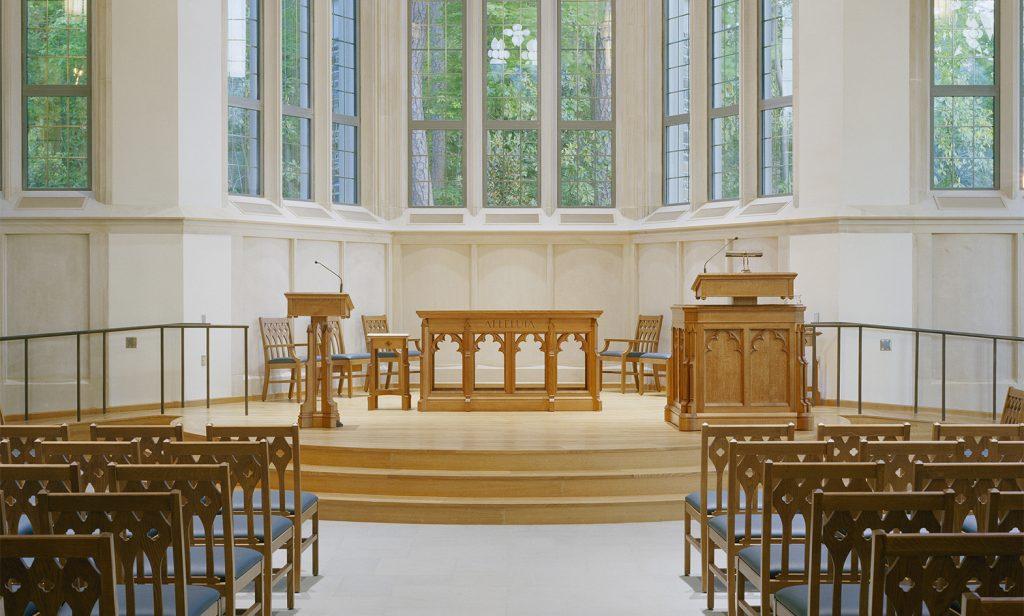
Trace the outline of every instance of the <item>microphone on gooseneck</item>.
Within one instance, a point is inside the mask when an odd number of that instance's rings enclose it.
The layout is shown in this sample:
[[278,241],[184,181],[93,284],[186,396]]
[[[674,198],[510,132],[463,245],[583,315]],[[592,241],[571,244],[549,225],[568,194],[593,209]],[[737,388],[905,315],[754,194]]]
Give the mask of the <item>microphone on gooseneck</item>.
[[339,282],[339,293],[344,293],[343,281],[342,277],[335,271],[329,267],[315,259],[314,263],[322,267],[331,273],[338,278]]
[[724,245],[710,257],[705,262],[703,268],[703,273],[707,273],[707,267],[711,260],[716,256],[726,249],[735,241],[740,238],[737,236],[726,241]]

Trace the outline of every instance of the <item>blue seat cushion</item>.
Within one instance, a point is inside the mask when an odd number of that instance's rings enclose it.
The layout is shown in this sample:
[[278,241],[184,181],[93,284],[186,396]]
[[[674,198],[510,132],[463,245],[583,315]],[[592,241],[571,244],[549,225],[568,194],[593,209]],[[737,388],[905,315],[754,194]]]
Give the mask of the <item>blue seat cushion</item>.
[[[623,354],[623,351],[612,350],[608,350],[600,353],[601,356],[606,357],[612,357],[621,358]],[[627,355],[628,358],[637,358],[642,357],[645,353],[637,352],[629,352]]]
[[[244,547],[234,547],[234,577],[238,578],[253,568],[262,566],[262,554],[256,550]],[[189,567],[191,576],[200,577],[209,577],[206,566],[206,546],[194,546],[189,549],[190,555]],[[225,551],[223,545],[216,545],[213,550],[213,576],[219,579],[226,579],[226,570]],[[171,549],[168,549],[167,562],[167,575],[174,576],[175,572]],[[150,575],[152,570],[150,563],[147,558],[144,562],[144,570],[146,575]]]
[[[728,515],[717,515],[709,520],[708,525],[711,532],[727,538]],[[754,539],[761,538],[763,531],[763,516],[755,513],[752,517],[749,538]],[[806,537],[806,526],[802,516],[795,516],[792,522],[792,537],[801,538]],[[746,521],[742,514],[737,514],[735,520],[735,535],[737,540],[748,538],[748,532],[745,527]],[[771,537],[782,537],[782,519],[776,515],[771,516]]]
[[[820,584],[818,613],[822,615],[847,616],[860,616],[860,585],[852,584],[842,584],[840,592],[840,613],[835,615],[831,608],[834,592],[832,584]],[[784,606],[788,611],[801,616],[810,616],[809,611],[808,585],[796,585],[781,589],[774,594],[774,598],[777,605]],[[921,604],[922,616],[928,616],[929,612],[927,605]]]
[[[398,357],[398,353],[389,351],[382,351],[378,353],[379,358],[389,359]],[[413,349],[409,349],[408,353],[409,357],[417,357],[421,356],[421,352],[417,350]]]
[[[699,491],[688,494],[684,500],[697,511],[701,511],[701,495]],[[717,509],[717,500],[716,491],[710,489],[707,494],[708,496],[708,503],[704,512],[708,514],[714,513]],[[722,510],[727,509],[728,501],[728,496],[726,492],[722,492]],[[741,491],[740,500],[740,507],[746,507],[745,494]],[[760,492],[758,498],[759,507],[762,500]]]
[[970,514],[966,516],[962,525],[962,531],[968,533],[975,533],[979,532],[979,527],[977,518],[974,514]]
[[293,364],[297,362],[305,362],[307,358],[299,358],[281,357],[270,359],[268,363],[273,364]]
[[[302,511],[305,512],[318,502],[317,494],[306,491],[302,491],[301,496]],[[237,490],[233,493],[232,506],[235,511],[239,511],[244,510],[245,502],[243,491]],[[290,490],[286,490],[284,494],[285,498],[285,511],[291,514],[295,513],[295,504],[294,492]],[[279,490],[270,490],[270,502],[272,510],[276,510],[280,504]],[[257,491],[253,495],[253,508],[257,510],[263,509],[261,492]]]
[[658,353],[651,352],[647,353],[643,353],[640,358],[647,359],[658,359],[667,360],[672,356],[668,353]]
[[[789,554],[788,563],[788,572],[798,574],[805,574],[805,567],[806,544],[789,544],[788,549]],[[760,571],[762,560],[762,545],[756,545],[742,549],[738,554],[738,558],[746,563],[756,571]],[[782,574],[782,544],[771,544],[769,548],[769,574],[772,578]],[[820,571],[825,574],[828,570],[828,551],[823,545],[821,551],[821,564]],[[851,562],[849,558],[844,565],[844,571],[851,571]]]
[[[272,538],[276,539],[293,527],[292,521],[285,517],[274,515],[270,516]],[[233,537],[238,538],[248,538],[246,515],[234,515],[232,523]],[[254,527],[253,532],[256,540],[262,543],[266,543],[261,515],[255,515],[254,520]],[[223,517],[218,515],[213,524],[213,532],[214,538],[223,538]],[[193,537],[202,539],[206,537],[206,533],[201,521],[195,519]]]
[[[198,616],[209,611],[211,607],[217,606],[220,600],[220,593],[214,588],[196,585],[186,585],[187,616]],[[154,616],[155,610],[152,585],[146,584],[134,584],[135,610],[136,616]],[[175,603],[175,590],[173,584],[163,584],[162,589],[161,601],[163,608],[163,615],[176,614]],[[126,586],[118,584],[116,588],[117,603],[119,613],[126,614]]]
[[331,356],[332,360],[355,360],[370,359],[370,353],[346,353],[344,354],[335,354]]

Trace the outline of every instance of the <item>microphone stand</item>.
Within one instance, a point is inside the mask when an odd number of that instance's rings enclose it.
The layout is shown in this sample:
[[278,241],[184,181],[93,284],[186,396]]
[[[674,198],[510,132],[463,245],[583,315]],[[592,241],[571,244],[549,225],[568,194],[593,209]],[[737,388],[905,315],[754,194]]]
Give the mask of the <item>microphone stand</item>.
[[315,259],[314,263],[322,267],[331,273],[338,278],[339,282],[339,294],[344,292],[343,280],[341,276],[335,271],[329,267]]
[[703,268],[703,273],[707,273],[707,267],[711,260],[719,254],[731,246],[733,242],[740,238],[737,236],[727,240],[725,244],[717,251],[708,258],[705,262]]

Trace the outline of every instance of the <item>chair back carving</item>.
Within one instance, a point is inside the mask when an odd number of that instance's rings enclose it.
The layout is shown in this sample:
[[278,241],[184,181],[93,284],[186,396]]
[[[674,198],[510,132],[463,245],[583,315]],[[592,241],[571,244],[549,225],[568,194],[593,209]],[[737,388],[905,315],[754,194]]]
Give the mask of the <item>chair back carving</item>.
[[347,353],[345,345],[343,327],[343,318],[334,316],[336,317],[327,317],[330,347],[330,353],[333,355],[338,354],[338,355]]
[[94,423],[90,425],[90,438],[94,441],[116,441],[129,442],[137,438],[140,442],[141,464],[155,464],[163,462],[163,441],[184,441],[184,436],[182,424],[164,426],[144,425],[134,426],[118,425],[114,426],[98,425]]
[[817,424],[817,440],[834,440],[834,446],[829,459],[838,462],[855,462],[860,460],[861,445],[862,441],[906,441],[910,439],[911,424],[907,423],[900,424]]
[[1024,532],[1024,491],[1004,492],[994,489],[990,491],[986,518],[986,522],[982,527],[985,532]]
[[[829,444],[823,441],[763,442],[740,442],[731,438],[729,448],[730,466],[728,474],[727,534],[730,544],[735,543],[735,532],[737,516],[741,516],[744,522],[742,528],[752,528],[753,516],[762,512],[757,503],[764,484],[764,465],[766,461],[781,462],[824,462],[827,456]],[[747,533],[741,544],[748,545],[752,542],[751,533]]]
[[389,328],[387,315],[362,315],[361,320],[365,338],[366,348],[370,349],[369,334],[389,333]]
[[715,497],[715,511],[722,512],[725,507],[725,490],[730,459],[729,454],[730,439],[742,442],[792,441],[795,437],[795,425],[791,423],[786,425],[744,426],[738,425],[728,426],[724,425],[714,426],[704,423],[701,430],[701,474],[700,485],[701,501],[707,510],[709,504],[709,492],[713,489]]
[[291,465],[292,487],[296,507],[300,508],[301,482],[299,427],[295,424],[288,426],[216,426],[208,424],[206,430],[207,441],[220,442],[253,442],[266,441],[269,452],[269,463],[273,470],[276,481],[278,502],[270,505],[273,512],[286,512],[285,490],[288,485],[289,464]]
[[130,442],[56,441],[43,441],[38,444],[44,462],[48,464],[64,464],[77,463],[81,472],[81,485],[82,491],[106,492],[110,483],[109,464],[141,464],[141,451],[139,439]]
[[181,614],[186,614],[185,575],[168,576],[168,558],[173,558],[175,573],[186,571],[181,498],[178,492],[162,493],[151,492],[146,494],[99,494],[95,493],[61,494],[42,493],[39,497],[43,520],[48,523],[47,534],[62,534],[88,535],[96,533],[111,533],[114,538],[114,553],[125,589],[125,614],[136,614],[135,597],[136,578],[144,578],[153,595],[153,604],[156,616],[162,616],[164,584],[173,583],[176,610]]
[[271,360],[295,357],[292,324],[292,318],[277,318],[259,317],[259,323],[265,362],[269,364]]
[[893,491],[908,492],[914,489],[914,466],[917,461],[929,463],[954,463],[963,461],[963,441],[864,441],[861,447],[861,461],[881,461],[885,463],[885,491]]
[[1024,424],[950,424],[934,423],[933,428],[933,440],[950,440],[961,439],[965,442],[964,451],[964,460],[968,462],[983,462],[988,460],[990,454],[989,445],[993,439],[1008,441],[1013,440],[1024,440]]
[[[105,616],[116,614],[114,538],[109,532],[97,535],[77,536],[0,536],[0,568],[3,572],[2,596],[3,610],[8,614],[39,613],[46,616],[54,614],[98,614]],[[29,604],[34,605],[35,611],[28,610]]]
[[202,541],[205,575],[195,575],[196,570],[192,565],[192,550],[185,550],[185,559],[190,582],[195,581],[212,586],[226,586],[223,593],[228,603],[227,614],[234,614],[233,608],[235,591],[233,575],[227,575],[223,584],[216,574],[215,561],[217,551],[223,553],[224,571],[234,571],[234,546],[232,527],[231,482],[228,464],[224,463],[215,465],[172,464],[113,465],[111,472],[111,490],[124,493],[177,492],[181,495],[181,502],[185,541],[186,545],[191,544],[196,525],[201,525],[204,537],[214,537],[214,524],[220,515],[223,526],[223,539],[217,542],[211,541]]
[[[874,492],[879,490],[884,480],[883,462],[824,462],[778,463],[768,460],[764,463],[763,499],[764,519],[771,520],[773,515],[779,517],[781,525],[781,578],[789,578],[794,563],[790,562],[790,548],[794,541],[794,523],[799,519],[806,524],[812,519],[812,496],[816,491],[835,492]],[[767,563],[771,556],[771,541],[762,541],[762,560]],[[803,543],[804,539],[798,539],[796,543]]]
[[999,440],[992,440],[991,445],[993,452],[995,461],[1004,462],[1024,462],[1024,440],[1005,441]]
[[889,534],[877,529],[872,535],[873,547],[871,570],[871,615],[909,616],[921,614],[925,608],[929,614],[947,614],[962,598],[963,593],[970,590],[992,597],[1024,597],[1024,534],[999,533],[959,534]]
[[1000,420],[1000,424],[1024,424],[1024,390],[1011,387],[1008,390]]
[[639,315],[635,336],[635,341],[632,351],[642,353],[657,352],[659,347],[661,333],[662,329],[663,315]]
[[[877,530],[890,533],[952,532],[954,519],[954,495],[951,491],[937,492],[877,493],[834,493],[818,490],[813,494],[808,539],[808,571],[822,571],[822,557],[824,553],[827,572],[824,580],[819,576],[809,576],[809,614],[841,614],[840,602],[841,592],[834,592],[832,605],[820,606],[820,583],[828,583],[837,589],[842,584],[858,584],[860,589],[860,613],[867,614],[870,578],[863,574],[871,561],[871,533]],[[849,571],[844,571],[845,563],[850,563]]]
[[21,521],[25,519],[31,527],[33,534],[42,534],[44,525],[39,515],[37,495],[44,491],[52,493],[69,493],[80,492],[80,472],[77,462],[66,465],[57,464],[53,465],[31,464],[33,465],[11,464],[0,465],[0,490],[3,494],[3,518],[9,533],[18,534]]
[[929,464],[917,460],[914,475],[916,491],[943,491],[949,488],[955,492],[957,529],[961,528],[967,516],[973,515],[981,526],[990,490],[994,489],[1011,492],[1024,490],[1024,463],[961,463],[945,464],[941,463]]
[[250,546],[260,546],[257,536],[257,528],[262,528],[262,535],[269,543],[271,536],[270,508],[259,509],[254,506],[255,494],[259,492],[260,503],[270,502],[269,489],[269,452],[266,440],[258,442],[195,442],[167,443],[165,453],[170,464],[227,464],[230,470],[231,492],[240,491],[243,497],[242,510],[236,508],[235,515],[243,515],[246,525],[246,543]]
[[41,463],[42,461],[34,443],[39,440],[48,441],[69,441],[69,430],[67,424],[59,425],[16,425],[0,426],[0,437],[9,441],[10,451],[10,463]]

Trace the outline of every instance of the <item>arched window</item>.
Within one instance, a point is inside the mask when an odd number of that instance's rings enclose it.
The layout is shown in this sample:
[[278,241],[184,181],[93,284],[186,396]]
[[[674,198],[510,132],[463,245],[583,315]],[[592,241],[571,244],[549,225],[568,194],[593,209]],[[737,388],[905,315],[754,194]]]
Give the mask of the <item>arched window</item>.
[[91,127],[90,4],[90,0],[24,0],[23,5],[23,186],[25,190],[91,190]]

